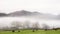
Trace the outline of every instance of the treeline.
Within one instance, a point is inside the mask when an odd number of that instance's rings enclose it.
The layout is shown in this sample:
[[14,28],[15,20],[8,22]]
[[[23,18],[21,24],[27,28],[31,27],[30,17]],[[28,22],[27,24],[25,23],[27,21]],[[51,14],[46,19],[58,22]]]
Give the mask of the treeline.
[[25,23],[17,21],[13,21],[12,23],[11,21],[11,27],[9,27],[7,26],[2,28],[1,30],[3,30],[8,31],[6,30],[10,31],[9,30],[13,32],[15,32],[17,29],[19,33],[21,31],[19,30],[24,30],[29,29],[27,30],[32,30],[32,32],[38,31],[39,30],[43,30],[48,31],[46,30],[56,30],[60,29],[60,28],[54,28],[54,27],[51,29],[50,29],[50,25],[49,27],[48,25],[44,23],[45,24],[42,24],[43,27],[41,29],[40,23],[36,22],[32,23],[28,21],[23,22]]

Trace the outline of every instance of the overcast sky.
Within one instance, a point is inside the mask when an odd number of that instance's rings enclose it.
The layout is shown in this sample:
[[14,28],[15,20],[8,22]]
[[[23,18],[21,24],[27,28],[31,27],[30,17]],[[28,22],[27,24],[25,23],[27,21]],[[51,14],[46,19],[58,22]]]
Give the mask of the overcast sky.
[[57,14],[59,14],[60,12],[60,0],[0,0],[0,12],[10,13],[10,12],[22,10],[35,11],[46,13]]

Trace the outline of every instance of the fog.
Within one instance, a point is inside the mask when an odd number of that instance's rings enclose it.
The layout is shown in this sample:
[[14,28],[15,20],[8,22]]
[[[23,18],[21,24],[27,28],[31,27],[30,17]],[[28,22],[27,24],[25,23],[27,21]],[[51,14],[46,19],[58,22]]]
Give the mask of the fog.
[[60,27],[60,20],[54,20],[44,19],[40,19],[27,17],[0,17],[0,27],[5,27],[6,26],[11,27],[12,20],[13,21],[18,21],[22,23],[26,22],[24,21],[29,21],[30,23],[31,24],[37,22],[39,23],[40,27],[43,27],[42,23],[43,24],[48,24],[46,25],[50,26],[50,28],[56,27],[54,28]]

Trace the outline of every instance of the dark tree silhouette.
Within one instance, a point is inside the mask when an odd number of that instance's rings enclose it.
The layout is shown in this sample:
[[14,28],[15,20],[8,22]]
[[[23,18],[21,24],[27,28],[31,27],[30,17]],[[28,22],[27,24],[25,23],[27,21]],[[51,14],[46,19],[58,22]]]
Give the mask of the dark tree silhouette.
[[12,30],[12,32],[15,32],[15,30]]

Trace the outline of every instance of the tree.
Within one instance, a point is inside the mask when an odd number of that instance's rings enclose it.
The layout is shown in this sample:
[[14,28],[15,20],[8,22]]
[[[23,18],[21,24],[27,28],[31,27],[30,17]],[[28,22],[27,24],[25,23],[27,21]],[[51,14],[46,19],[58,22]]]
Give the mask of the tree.
[[[20,28],[22,26],[21,22],[15,21],[14,21],[11,23],[12,27],[12,32],[15,32],[15,30],[19,30],[19,26]],[[17,31],[19,32],[21,31]]]
[[35,23],[33,23],[32,26],[33,32],[35,32],[35,29],[37,31],[39,27],[39,23],[37,22]]
[[47,24],[43,24],[43,29],[46,31],[50,28]]
[[39,23],[37,22],[36,21],[35,26],[36,32],[39,28]]

